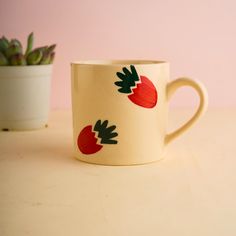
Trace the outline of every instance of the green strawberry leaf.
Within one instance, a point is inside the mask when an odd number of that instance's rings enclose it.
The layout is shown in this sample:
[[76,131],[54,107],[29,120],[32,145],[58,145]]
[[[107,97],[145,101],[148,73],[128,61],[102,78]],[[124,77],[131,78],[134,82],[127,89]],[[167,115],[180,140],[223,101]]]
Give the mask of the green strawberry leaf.
[[95,125],[93,130],[98,132],[98,137],[101,138],[101,144],[117,144],[117,141],[111,139],[113,138],[119,135],[118,134],[118,133],[112,131],[114,131],[116,127],[117,126],[113,125],[107,128],[108,124],[108,120],[106,120],[103,122],[100,121],[102,120],[98,120]]
[[130,71],[125,67],[122,68],[123,72],[118,72],[116,73],[117,77],[121,79],[121,81],[116,81],[115,84],[117,86],[122,87],[118,89],[119,92],[124,93],[131,93],[132,91],[132,87],[134,87],[135,86],[137,81],[139,81],[139,77],[135,68],[132,64],[130,67]]

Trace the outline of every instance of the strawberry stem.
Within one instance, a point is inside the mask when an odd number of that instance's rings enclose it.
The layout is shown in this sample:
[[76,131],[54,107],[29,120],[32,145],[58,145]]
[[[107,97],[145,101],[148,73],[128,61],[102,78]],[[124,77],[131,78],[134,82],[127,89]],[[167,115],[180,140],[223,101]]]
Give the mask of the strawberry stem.
[[116,128],[115,124],[109,127],[108,126],[108,120],[101,122],[101,120],[98,120],[95,125],[93,130],[98,132],[98,137],[101,138],[101,144],[117,144],[118,142],[117,140],[113,140],[111,139],[119,135],[117,134],[119,133],[113,132]]
[[130,65],[130,71],[125,67],[122,68],[123,72],[117,72],[116,75],[122,80],[120,81],[116,81],[115,84],[116,85],[120,87],[122,87],[118,89],[119,92],[124,93],[131,93],[132,91],[132,89],[131,88],[135,86],[137,81],[139,81],[139,77],[135,68],[133,65]]

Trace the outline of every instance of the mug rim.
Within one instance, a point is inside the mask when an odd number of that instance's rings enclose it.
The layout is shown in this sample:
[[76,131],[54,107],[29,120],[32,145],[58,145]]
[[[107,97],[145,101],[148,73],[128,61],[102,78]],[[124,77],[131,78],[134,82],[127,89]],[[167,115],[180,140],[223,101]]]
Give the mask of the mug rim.
[[98,60],[94,59],[96,60],[80,60],[72,62],[71,61],[71,65],[81,65],[98,66],[113,66],[130,65],[151,65],[164,64],[168,63],[168,62],[160,60],[156,60],[134,59],[127,59],[121,60],[123,59],[113,60]]

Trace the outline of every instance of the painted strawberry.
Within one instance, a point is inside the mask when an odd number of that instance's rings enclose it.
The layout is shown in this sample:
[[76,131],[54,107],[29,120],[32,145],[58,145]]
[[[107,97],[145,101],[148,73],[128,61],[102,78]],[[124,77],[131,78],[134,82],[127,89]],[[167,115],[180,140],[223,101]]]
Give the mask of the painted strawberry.
[[122,93],[129,94],[128,97],[133,103],[142,107],[147,108],[151,108],[155,107],[157,102],[158,96],[157,91],[155,87],[151,81],[146,77],[142,75],[138,76],[138,74],[134,66],[132,64],[130,67],[130,71],[125,67],[123,67],[123,73],[119,72],[115,73],[121,80],[122,81],[117,81],[116,80],[115,85],[122,87],[117,90]]
[[103,146],[103,144],[117,144],[118,142],[117,140],[113,140],[114,136],[115,137],[119,135],[115,132],[113,132],[116,128],[115,124],[109,127],[108,126],[108,120],[103,121],[99,120],[98,120],[95,125],[96,126],[89,125],[82,129],[77,139],[77,144],[80,151],[84,154],[93,154],[101,150]]

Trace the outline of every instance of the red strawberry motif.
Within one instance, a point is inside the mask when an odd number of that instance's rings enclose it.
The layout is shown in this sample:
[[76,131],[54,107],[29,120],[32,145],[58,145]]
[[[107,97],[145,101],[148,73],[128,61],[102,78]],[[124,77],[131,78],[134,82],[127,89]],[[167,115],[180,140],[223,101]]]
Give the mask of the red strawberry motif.
[[[103,122],[100,121],[102,120],[98,120],[95,125],[93,129],[93,125],[89,125],[82,129],[77,139],[77,145],[80,151],[84,154],[93,154],[101,150],[103,146],[103,144],[115,144],[119,143],[117,142],[118,141],[111,139],[119,135],[115,132],[112,131],[114,131],[116,127],[115,125],[108,127],[108,119]],[[95,137],[97,136],[98,138]]]
[[134,66],[132,64],[130,67],[130,72],[125,66],[123,69],[123,73],[119,72],[117,72],[117,76],[121,79],[121,81],[117,81],[116,80],[115,85],[122,87],[117,90],[122,93],[129,94],[128,97],[134,104],[141,106],[145,108],[152,108],[156,106],[158,95],[157,91],[153,83],[147,77],[143,76],[138,76],[137,72]]

